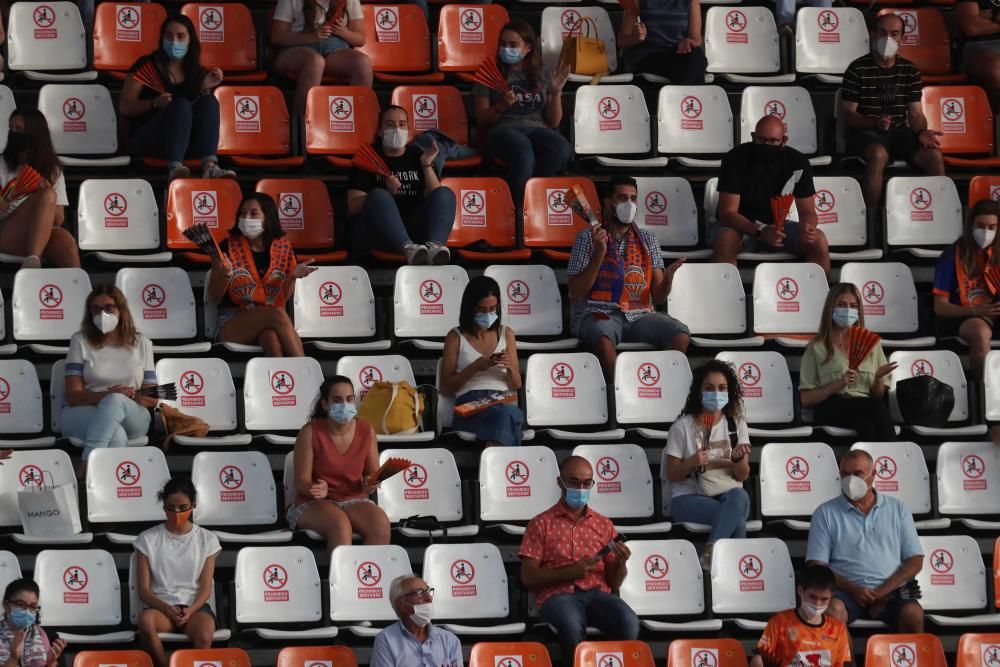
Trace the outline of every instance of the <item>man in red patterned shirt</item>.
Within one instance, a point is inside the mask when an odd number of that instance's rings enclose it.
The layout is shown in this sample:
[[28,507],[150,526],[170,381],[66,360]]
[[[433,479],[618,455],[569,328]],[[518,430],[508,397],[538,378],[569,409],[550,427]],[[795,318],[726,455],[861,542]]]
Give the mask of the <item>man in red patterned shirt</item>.
[[633,610],[611,591],[619,588],[626,575],[630,551],[622,541],[615,539],[616,532],[610,520],[586,506],[594,483],[593,468],[587,460],[578,456],[571,456],[562,463],[558,480],[563,495],[557,504],[533,518],[528,524],[519,552],[522,562],[521,578],[525,587],[536,593],[539,612],[544,621],[554,626],[558,634],[563,667],[572,666],[576,645],[584,641],[587,625],[597,626],[611,640],[637,639],[640,624]]

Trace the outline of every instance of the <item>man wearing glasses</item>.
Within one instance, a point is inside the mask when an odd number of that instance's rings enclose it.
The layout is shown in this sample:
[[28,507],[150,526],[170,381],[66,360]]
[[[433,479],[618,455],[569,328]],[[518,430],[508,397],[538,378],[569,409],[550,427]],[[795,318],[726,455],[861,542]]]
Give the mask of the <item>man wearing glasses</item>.
[[525,587],[537,595],[536,604],[543,620],[555,627],[558,634],[562,665],[572,666],[576,645],[584,640],[588,625],[596,626],[611,640],[637,639],[640,624],[633,610],[611,591],[619,588],[626,575],[630,551],[616,532],[612,522],[587,506],[591,489],[594,484],[593,470],[587,459],[572,455],[563,462],[557,482],[562,492],[559,503],[530,520],[523,538],[519,554],[522,560],[521,578]]
[[370,667],[464,667],[460,640],[451,632],[432,625],[434,589],[429,587],[423,579],[412,574],[398,576],[390,583],[389,600],[399,620],[379,633],[374,643]]

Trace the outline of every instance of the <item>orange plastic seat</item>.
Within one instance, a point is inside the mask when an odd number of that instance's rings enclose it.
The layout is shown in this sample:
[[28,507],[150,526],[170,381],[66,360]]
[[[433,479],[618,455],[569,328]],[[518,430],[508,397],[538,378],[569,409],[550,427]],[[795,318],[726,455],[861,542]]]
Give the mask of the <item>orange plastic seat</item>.
[[307,647],[286,647],[280,650],[277,657],[276,667],[310,667],[314,664],[323,665],[326,660],[336,667],[357,667],[357,661],[354,652],[346,646],[309,646]]
[[182,6],[181,13],[190,19],[198,32],[201,49],[200,63],[207,68],[218,67],[224,71],[226,82],[257,82],[266,80],[267,73],[258,68],[257,34],[251,13],[244,4],[227,2],[217,4],[189,3]]
[[977,175],[971,179],[969,186],[968,203],[969,208],[982,199],[992,199],[1000,203],[1000,175],[993,176],[983,175]]
[[[517,261],[530,259],[531,251],[527,249],[517,249],[515,210],[508,185],[503,179],[491,177],[474,177],[470,178],[446,178],[441,183],[454,192],[456,199],[456,218],[446,245],[457,250],[459,258],[474,261]],[[481,240],[499,250],[493,251],[478,251],[462,249]]]
[[656,667],[650,647],[644,642],[636,640],[627,641],[584,641],[576,646],[574,661],[574,667]]
[[324,155],[327,162],[333,166],[349,168],[351,158],[362,144],[369,144],[374,139],[378,126],[379,102],[376,94],[371,88],[358,86],[317,86],[308,91],[305,117],[306,151],[308,155]]
[[1000,664],[1000,634],[996,633],[985,634],[981,633],[967,633],[960,636],[956,656],[956,667],[981,667],[985,665],[995,665]]
[[936,636],[929,634],[897,634],[893,635],[883,634],[870,637],[867,644],[865,667],[948,667],[941,642]]
[[304,157],[292,155],[289,115],[283,95],[278,88],[271,86],[223,86],[216,89],[215,94],[220,106],[220,126],[218,154],[228,156],[236,165],[254,167],[286,167],[299,166],[304,163]]
[[[730,638],[718,639],[705,638],[694,640],[675,640],[670,643],[668,650],[667,667],[703,667],[710,664],[714,667],[747,667],[747,658],[744,650],[739,641]],[[704,654],[704,661],[698,658]]]
[[[343,261],[347,256],[347,251],[329,251],[334,246],[334,211],[327,187],[320,179],[308,178],[304,179],[261,179],[256,186],[256,191],[269,195],[277,205],[280,223],[300,260],[312,258],[319,262],[330,262]],[[328,251],[324,252],[311,252],[307,251]]]
[[118,79],[123,79],[127,70],[141,57],[150,53],[159,47],[159,37],[162,24],[166,17],[166,11],[162,5],[154,3],[100,3],[96,9],[93,38],[93,47],[94,69],[107,72]]
[[587,200],[597,217],[601,217],[601,205],[593,182],[585,177],[537,177],[528,180],[525,191],[524,208],[524,244],[529,248],[540,248],[543,255],[551,260],[568,261],[570,254],[567,250],[571,248],[578,232],[588,226],[588,222],[574,213],[565,202],[564,192],[575,184],[582,187]]
[[[167,247],[174,251],[195,251],[197,247],[183,235],[181,231],[195,224],[202,223],[208,226],[216,240],[221,242],[236,223],[238,209],[242,196],[238,182],[228,179],[193,179],[176,179],[169,184],[166,207],[166,225]],[[183,256],[189,261],[207,264],[211,260],[201,252],[185,252]]]
[[438,39],[438,69],[442,72],[453,72],[461,80],[471,82],[473,72],[488,57],[496,57],[501,29],[510,21],[507,10],[499,4],[465,6],[457,4],[449,4],[442,7],[439,18]]
[[919,69],[924,83],[961,83],[967,79],[964,73],[952,73],[951,39],[941,11],[934,8],[890,9],[886,8],[879,11],[879,15],[894,13],[900,15],[906,24],[906,30],[898,51],[900,55],[912,61]]
[[[460,144],[469,144],[469,119],[460,92],[454,86],[398,86],[393,90],[391,102],[408,110],[410,135],[414,137],[427,129],[438,128],[443,132]],[[455,168],[469,168],[479,166],[482,160],[478,155],[473,157],[448,161],[447,166]]]
[[237,648],[212,648],[210,649],[183,649],[175,651],[170,658],[169,667],[195,667],[206,661],[217,661],[224,667],[253,667],[248,655],[244,650]]
[[417,5],[405,4],[401,5],[363,5],[365,45],[356,49],[369,56],[371,60],[375,78],[383,82],[419,82],[430,83],[443,81],[445,75],[431,72],[430,34],[425,17]]
[[[930,86],[923,89],[922,106],[929,128],[943,132],[942,136],[938,137],[946,164],[950,166],[978,168],[987,167],[1000,167],[1000,158],[994,155],[994,121],[987,97],[983,89],[977,86]],[[975,155],[982,157],[957,157]]]
[[152,660],[146,652],[139,650],[101,651],[83,651],[76,654],[73,663],[73,667],[98,667],[109,664],[122,665],[129,667],[152,667]]
[[472,646],[468,667],[533,667],[551,667],[551,661],[547,649],[543,644],[536,642],[478,642]]
[[994,605],[996,608],[1000,608],[1000,537],[998,537],[995,544],[993,563],[994,581],[994,594],[995,598]]

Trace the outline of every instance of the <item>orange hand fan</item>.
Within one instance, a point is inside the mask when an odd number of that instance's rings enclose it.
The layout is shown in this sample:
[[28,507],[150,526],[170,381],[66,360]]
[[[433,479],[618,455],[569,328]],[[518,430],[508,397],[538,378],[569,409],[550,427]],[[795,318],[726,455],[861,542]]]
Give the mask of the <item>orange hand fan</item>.
[[572,209],[575,212],[592,225],[599,225],[600,223],[589,203],[582,189],[579,185],[574,185],[565,192],[564,197],[565,201]]
[[333,28],[344,17],[346,10],[346,0],[331,0],[327,18],[324,24],[326,27]]
[[166,87],[160,72],[152,61],[147,61],[133,72],[132,76],[136,81],[160,94],[166,93]]
[[477,68],[474,75],[474,81],[502,94],[510,91],[505,78],[500,71],[495,62],[492,58],[486,58]]
[[1000,295],[1000,266],[992,264],[989,264],[984,271],[984,277],[987,284],[994,296]]
[[639,4],[638,0],[618,0],[621,7],[627,12],[638,19],[639,13]]
[[853,326],[848,331],[848,361],[849,369],[856,371],[864,360],[879,342],[880,338],[876,333],[858,326]]
[[31,194],[37,190],[45,180],[39,173],[39,172],[29,165],[22,165],[19,175],[13,179],[4,186],[0,191],[0,200],[7,201],[14,201]]
[[369,478],[370,482],[379,483],[407,469],[412,463],[410,460],[398,457],[389,457]]
[[775,226],[779,232],[784,232],[784,225],[794,199],[792,194],[784,194],[778,196],[772,197],[770,202],[771,206],[771,210]]
[[392,174],[382,157],[370,146],[366,144],[362,144],[352,160],[353,165],[367,172],[387,177]]
[[196,245],[213,259],[218,259],[231,265],[231,261],[221,250],[215,238],[212,234],[207,225],[203,223],[200,223],[183,230],[182,234]]

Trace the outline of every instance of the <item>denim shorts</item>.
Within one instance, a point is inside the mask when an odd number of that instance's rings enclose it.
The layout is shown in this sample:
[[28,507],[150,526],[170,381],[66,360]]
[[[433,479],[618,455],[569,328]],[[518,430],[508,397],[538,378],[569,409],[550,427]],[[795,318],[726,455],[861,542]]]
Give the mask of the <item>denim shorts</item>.
[[305,511],[314,504],[320,502],[330,503],[342,510],[364,503],[374,503],[370,498],[364,497],[362,498],[356,498],[340,501],[329,499],[311,499],[297,505],[295,504],[289,506],[286,512],[286,520],[291,530],[295,530],[298,522]]
[[[900,617],[904,608],[910,604],[919,604],[918,600],[895,598],[887,603],[882,613],[877,619],[887,624],[894,632],[898,631]],[[860,619],[869,619],[867,611],[845,592],[839,590],[834,593],[834,597],[842,601],[848,613],[848,624]]]
[[970,67],[971,61],[979,52],[990,52],[1000,54],[1000,40],[987,40],[985,41],[975,41],[966,43],[964,47],[962,58],[962,67],[967,70]]
[[607,337],[615,346],[624,341],[650,344],[658,349],[668,349],[675,335],[689,332],[688,327],[678,320],[664,313],[658,312],[650,312],[630,322],[620,310],[608,313],[590,312],[580,320],[577,336],[591,349],[595,349],[602,337]]
[[352,48],[342,38],[332,35],[319,42],[302,45],[307,48],[316,52],[325,57],[340,50]]
[[[761,239],[745,234],[743,239],[742,252],[753,253],[778,252],[790,252],[796,254],[801,252],[800,246],[799,223],[794,221],[786,221],[784,227],[785,240],[783,247],[777,248],[770,246]],[[714,246],[716,237],[724,226],[721,222],[717,221],[711,224],[708,234],[708,244]]]

